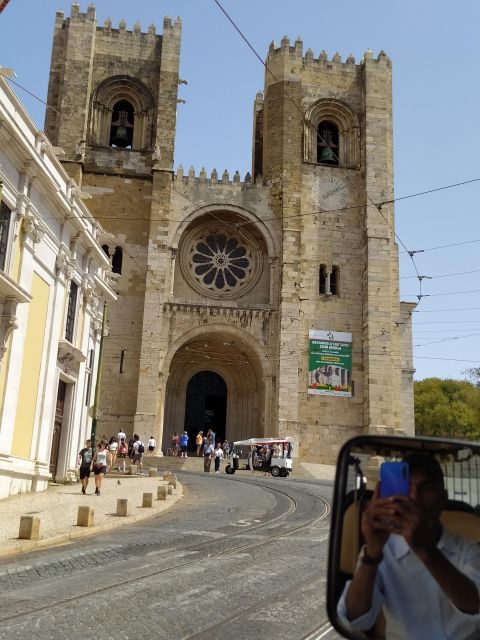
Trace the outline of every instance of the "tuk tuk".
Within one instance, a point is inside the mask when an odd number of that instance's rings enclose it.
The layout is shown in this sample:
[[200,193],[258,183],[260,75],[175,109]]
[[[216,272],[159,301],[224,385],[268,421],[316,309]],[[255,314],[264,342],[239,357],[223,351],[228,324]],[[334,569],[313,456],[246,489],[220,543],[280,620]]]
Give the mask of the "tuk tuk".
[[279,438],[251,438],[247,440],[238,441],[234,442],[229,454],[229,461],[225,468],[226,474],[233,474],[238,470],[262,471],[270,473],[274,477],[287,477],[292,469],[292,460],[293,438],[289,437],[281,437]]

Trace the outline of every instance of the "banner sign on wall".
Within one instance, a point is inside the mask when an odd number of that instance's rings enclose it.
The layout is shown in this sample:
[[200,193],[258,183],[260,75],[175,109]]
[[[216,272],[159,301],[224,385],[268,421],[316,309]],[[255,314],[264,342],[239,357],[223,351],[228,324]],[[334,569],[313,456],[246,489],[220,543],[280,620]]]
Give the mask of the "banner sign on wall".
[[351,377],[352,361],[352,334],[344,332],[309,330],[309,369],[308,394],[337,396],[338,397],[352,397]]

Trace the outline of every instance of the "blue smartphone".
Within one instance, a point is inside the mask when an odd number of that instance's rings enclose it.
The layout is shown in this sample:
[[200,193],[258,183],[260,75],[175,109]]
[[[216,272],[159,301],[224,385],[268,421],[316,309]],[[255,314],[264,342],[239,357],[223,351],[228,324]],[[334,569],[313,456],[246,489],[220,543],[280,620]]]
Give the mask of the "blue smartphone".
[[391,462],[385,462],[380,465],[380,497],[384,498],[397,495],[408,496],[410,488],[409,473],[409,467],[408,463],[399,461],[395,461]]

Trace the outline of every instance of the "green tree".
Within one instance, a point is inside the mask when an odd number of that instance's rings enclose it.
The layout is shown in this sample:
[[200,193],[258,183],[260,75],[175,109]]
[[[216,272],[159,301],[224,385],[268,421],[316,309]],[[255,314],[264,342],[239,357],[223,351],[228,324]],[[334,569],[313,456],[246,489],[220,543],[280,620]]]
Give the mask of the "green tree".
[[462,372],[477,388],[480,388],[480,367],[476,367],[472,368],[469,368]]
[[414,383],[415,405],[415,425],[417,434],[443,438],[480,439],[480,389],[470,382],[450,379],[428,378]]

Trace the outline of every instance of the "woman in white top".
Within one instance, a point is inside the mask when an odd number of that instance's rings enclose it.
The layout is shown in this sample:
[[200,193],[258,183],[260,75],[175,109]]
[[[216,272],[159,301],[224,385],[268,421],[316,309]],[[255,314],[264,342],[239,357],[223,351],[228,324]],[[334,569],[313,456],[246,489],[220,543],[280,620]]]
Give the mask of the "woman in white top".
[[98,443],[96,452],[92,461],[96,488],[95,491],[95,495],[100,495],[100,490],[103,478],[106,472],[107,468],[107,443],[103,440]]

